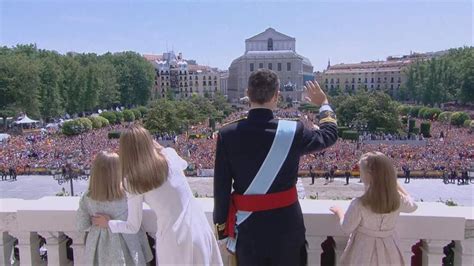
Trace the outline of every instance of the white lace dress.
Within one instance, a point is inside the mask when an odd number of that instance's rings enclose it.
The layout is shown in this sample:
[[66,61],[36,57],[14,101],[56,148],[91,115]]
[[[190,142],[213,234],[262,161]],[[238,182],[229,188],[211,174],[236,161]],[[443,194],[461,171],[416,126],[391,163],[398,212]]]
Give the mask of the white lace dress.
[[359,198],[354,199],[351,203],[344,217],[342,224],[343,231],[350,235],[349,240],[340,260],[340,265],[405,265],[402,253],[399,247],[399,240],[395,228],[399,216],[401,212],[408,213],[413,212],[417,209],[417,205],[408,197],[401,196],[400,208],[393,212],[386,214],[376,214],[362,204]]
[[195,199],[184,175],[183,170],[187,168],[187,163],[171,148],[165,148],[160,152],[166,157],[169,167],[169,173],[167,181],[160,187],[139,195],[133,194],[128,194],[128,221],[109,220],[109,226],[112,232],[123,233],[135,233],[140,227],[142,219],[142,203],[146,202],[155,213],[157,218],[156,249],[156,257],[157,265],[223,265],[222,260],[218,246],[211,228],[202,210]]

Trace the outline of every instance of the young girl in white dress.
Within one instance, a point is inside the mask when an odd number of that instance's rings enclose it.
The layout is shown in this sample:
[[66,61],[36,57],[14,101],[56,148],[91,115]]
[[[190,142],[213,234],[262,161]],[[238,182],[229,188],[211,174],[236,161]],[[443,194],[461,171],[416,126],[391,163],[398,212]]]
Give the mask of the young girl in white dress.
[[361,180],[366,187],[365,193],[360,197],[353,200],[350,205],[345,214],[339,207],[331,207],[331,211],[339,217],[343,231],[351,236],[349,240],[340,260],[340,265],[405,265],[395,228],[398,218],[401,212],[410,213],[415,211],[417,207],[408,194],[399,184],[397,180],[397,174],[393,164],[389,158],[380,152],[370,152],[362,155],[359,163],[360,167]]
[[120,234],[112,233],[110,229],[97,227],[91,224],[91,216],[103,212],[114,219],[127,220],[127,201],[125,193],[121,185],[121,171],[119,157],[116,153],[99,152],[94,160],[88,190],[83,195],[80,201],[76,219],[78,230],[83,231],[88,231],[85,246],[85,257],[87,265],[145,265],[154,258],[146,236],[142,230],[138,231],[137,234]]
[[163,148],[153,140],[148,131],[140,126],[133,126],[121,134],[119,151],[125,186],[128,196],[128,221],[112,220],[108,216],[100,215],[93,218],[93,223],[102,227],[109,227],[113,233],[136,233],[140,227],[142,220],[142,205],[145,201],[155,213],[157,218],[156,247],[156,265],[223,265],[219,249],[213,233],[203,211],[195,199],[189,186],[183,171],[187,168],[187,163],[171,148]]

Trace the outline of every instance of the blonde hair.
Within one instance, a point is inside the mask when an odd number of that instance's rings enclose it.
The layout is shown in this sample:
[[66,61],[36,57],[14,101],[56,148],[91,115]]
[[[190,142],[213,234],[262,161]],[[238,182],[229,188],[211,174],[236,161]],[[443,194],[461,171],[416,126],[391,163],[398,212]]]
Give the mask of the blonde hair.
[[392,212],[398,209],[400,205],[400,197],[397,179],[397,174],[393,164],[389,158],[382,153],[378,152],[370,152],[361,156],[360,162],[359,163],[362,177],[365,181],[368,187],[365,193],[361,198],[361,201],[363,205],[368,207],[375,213],[383,214]]
[[158,143],[154,142],[149,132],[141,126],[135,125],[121,133],[120,139],[120,144],[119,148],[120,160],[122,166],[123,180],[124,186],[126,190],[136,194],[140,194],[159,187],[167,180],[168,172],[168,164],[165,158],[160,152],[162,148]]
[[119,156],[115,153],[103,151],[97,154],[93,162],[89,184],[88,196],[92,199],[98,201],[112,201],[122,199],[125,195],[124,191],[121,184],[121,172]]

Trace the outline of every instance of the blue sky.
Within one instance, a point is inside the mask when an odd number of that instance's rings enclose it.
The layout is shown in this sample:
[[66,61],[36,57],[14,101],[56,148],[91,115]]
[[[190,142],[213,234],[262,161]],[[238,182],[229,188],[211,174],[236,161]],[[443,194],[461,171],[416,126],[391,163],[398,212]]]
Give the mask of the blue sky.
[[227,69],[233,59],[244,53],[244,40],[270,27],[296,38],[296,51],[309,58],[317,71],[325,68],[329,57],[332,64],[382,59],[390,55],[403,55],[411,51],[424,52],[441,50],[473,44],[473,6],[472,1],[349,1],[200,1],[149,1],[97,0],[74,1],[18,0],[14,1],[0,0],[0,44],[10,46],[20,43],[36,43],[40,48],[57,50],[62,53],[69,51],[102,53],[130,50],[142,53],[160,54],[164,51],[173,49],[188,58],[196,59],[200,63]]

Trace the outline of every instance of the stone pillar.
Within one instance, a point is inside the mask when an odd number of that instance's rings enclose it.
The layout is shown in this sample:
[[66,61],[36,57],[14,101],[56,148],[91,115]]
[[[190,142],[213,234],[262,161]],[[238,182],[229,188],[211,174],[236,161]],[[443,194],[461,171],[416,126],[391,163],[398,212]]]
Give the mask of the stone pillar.
[[405,265],[410,265],[411,263],[411,259],[414,254],[412,250],[412,247],[420,240],[414,239],[400,239],[399,243],[403,258],[405,262]]
[[11,261],[13,253],[15,238],[8,234],[8,232],[2,232],[0,238],[1,236],[0,245],[0,265],[11,265]]
[[455,241],[455,245],[454,252],[455,252],[454,259],[454,265],[470,266],[474,265],[474,238],[470,238],[468,239],[459,241]]
[[66,245],[67,243],[67,239],[66,235],[62,232],[40,232],[40,235],[46,239],[46,245],[48,261],[48,266],[51,265],[59,266],[68,265],[69,261],[67,258],[67,249]]
[[340,259],[347,244],[347,242],[349,238],[347,237],[333,237],[333,238],[335,242],[335,265],[339,265],[340,261]]
[[442,260],[445,256],[445,255],[443,250],[445,246],[449,244],[450,241],[444,240],[443,241],[437,240],[431,240],[427,239],[429,240],[422,240],[422,244],[421,248],[422,252],[422,264],[423,266],[434,265],[442,265]]
[[306,239],[308,243],[308,251],[307,249],[308,255],[308,265],[321,265],[321,255],[323,252],[321,245],[327,238],[328,237],[312,236],[307,236]]
[[71,246],[73,250],[74,260],[74,265],[88,265],[86,264],[85,255],[85,244],[86,234],[83,232],[66,232],[67,236],[69,236],[72,240],[73,241]]
[[41,265],[45,263],[40,260],[39,247],[40,241],[37,232],[10,232],[14,237],[18,239],[18,246],[20,257],[20,265]]

